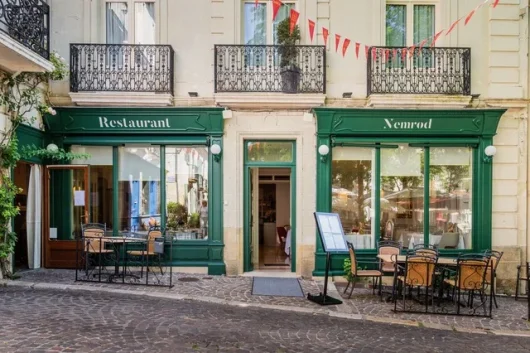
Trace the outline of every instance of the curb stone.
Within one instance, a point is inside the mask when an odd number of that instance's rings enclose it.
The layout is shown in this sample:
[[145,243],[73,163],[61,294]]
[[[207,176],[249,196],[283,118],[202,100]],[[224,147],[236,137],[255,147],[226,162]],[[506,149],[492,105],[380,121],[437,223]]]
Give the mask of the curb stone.
[[527,337],[530,338],[530,331],[509,331],[505,330],[475,329],[409,320],[404,320],[349,313],[332,311],[328,312],[307,308],[256,303],[233,301],[212,297],[197,297],[167,292],[158,292],[134,291],[122,289],[101,287],[93,287],[76,284],[43,283],[39,282],[0,280],[0,287],[17,287],[37,289],[69,290],[79,292],[102,292],[116,294],[120,294],[176,300],[202,302],[239,307],[250,307],[273,310],[285,311],[327,316],[351,320],[363,320],[381,323],[421,327],[442,330],[449,330],[463,333],[484,334],[491,334],[502,336]]

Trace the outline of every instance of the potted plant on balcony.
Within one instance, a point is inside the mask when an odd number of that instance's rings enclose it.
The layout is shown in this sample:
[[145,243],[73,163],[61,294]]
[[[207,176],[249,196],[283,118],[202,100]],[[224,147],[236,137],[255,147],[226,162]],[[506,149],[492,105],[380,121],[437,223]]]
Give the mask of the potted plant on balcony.
[[278,24],[277,31],[280,59],[280,72],[282,84],[282,92],[287,93],[296,93],[299,91],[300,75],[300,69],[297,62],[298,56],[298,50],[296,46],[301,38],[299,26],[297,24],[291,34],[290,29],[290,19],[288,17]]

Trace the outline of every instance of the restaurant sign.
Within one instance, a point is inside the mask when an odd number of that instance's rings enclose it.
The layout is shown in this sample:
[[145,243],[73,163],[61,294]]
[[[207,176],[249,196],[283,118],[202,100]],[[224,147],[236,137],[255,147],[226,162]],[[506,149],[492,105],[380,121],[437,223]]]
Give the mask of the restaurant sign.
[[383,129],[405,130],[428,129],[432,129],[432,118],[425,121],[396,121],[392,118],[388,119],[389,118],[384,118],[385,126],[384,124]]
[[99,116],[99,124],[100,128],[171,128],[170,123],[168,118],[162,119],[147,119],[131,120],[126,118],[114,119],[110,119],[106,117]]

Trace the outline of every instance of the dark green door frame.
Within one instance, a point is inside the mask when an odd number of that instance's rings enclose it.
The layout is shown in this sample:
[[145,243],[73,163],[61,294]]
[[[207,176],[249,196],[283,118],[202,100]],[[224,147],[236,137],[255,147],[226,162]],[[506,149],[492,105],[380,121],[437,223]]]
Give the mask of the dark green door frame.
[[[484,156],[484,149],[492,144],[501,116],[507,110],[501,109],[479,110],[414,110],[316,108],[317,126],[317,207],[316,212],[331,212],[331,191],[332,183],[331,176],[332,146],[372,146],[376,152],[376,162],[374,168],[374,180],[379,180],[380,170],[380,149],[384,143],[404,143],[420,145],[428,151],[430,147],[441,146],[473,146],[473,183],[472,188],[473,196],[472,205],[473,209],[472,228],[473,250],[491,249],[492,180],[492,162]],[[323,276],[325,269],[325,254],[317,233],[316,241],[315,268],[312,275]],[[332,257],[332,274],[343,275],[343,259],[348,255]],[[372,258],[377,254],[375,249],[358,250],[360,258]],[[330,147],[330,154],[324,157],[318,156],[318,148],[321,144]],[[374,209],[379,210],[380,190],[376,186]],[[375,215],[375,229],[379,229],[380,218]],[[457,250],[446,252],[456,255]],[[427,163],[426,169],[428,177]]]
[[[250,221],[251,215],[250,172],[251,168],[267,168],[271,169],[275,168],[290,169],[290,195],[291,201],[290,205],[291,219],[291,272],[296,272],[296,227],[296,152],[296,141],[290,140],[245,140],[244,144],[243,199],[243,217],[244,223],[243,228],[244,264],[243,269],[245,273],[253,270],[250,247],[251,227]],[[248,157],[247,142],[292,142],[292,153],[293,157],[291,162],[263,162],[249,161]]]

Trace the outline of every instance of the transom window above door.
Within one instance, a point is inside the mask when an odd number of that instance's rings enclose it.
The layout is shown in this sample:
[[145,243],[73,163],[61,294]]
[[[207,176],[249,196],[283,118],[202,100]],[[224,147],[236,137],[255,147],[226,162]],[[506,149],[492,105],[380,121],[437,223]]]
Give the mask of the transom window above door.
[[272,21],[273,13],[273,1],[268,1],[260,0],[257,5],[254,0],[243,1],[243,40],[245,45],[267,45],[277,44],[276,28],[281,21],[290,16],[290,10],[296,8],[296,1],[284,1],[281,6],[274,21]]
[[156,44],[156,38],[155,3],[155,0],[123,0],[119,1],[105,1],[105,36],[107,44]]
[[386,9],[386,46],[404,47],[418,44],[425,39],[431,38],[434,36],[436,28],[436,5],[437,1],[421,1],[415,2],[408,0],[396,0],[387,2]]

